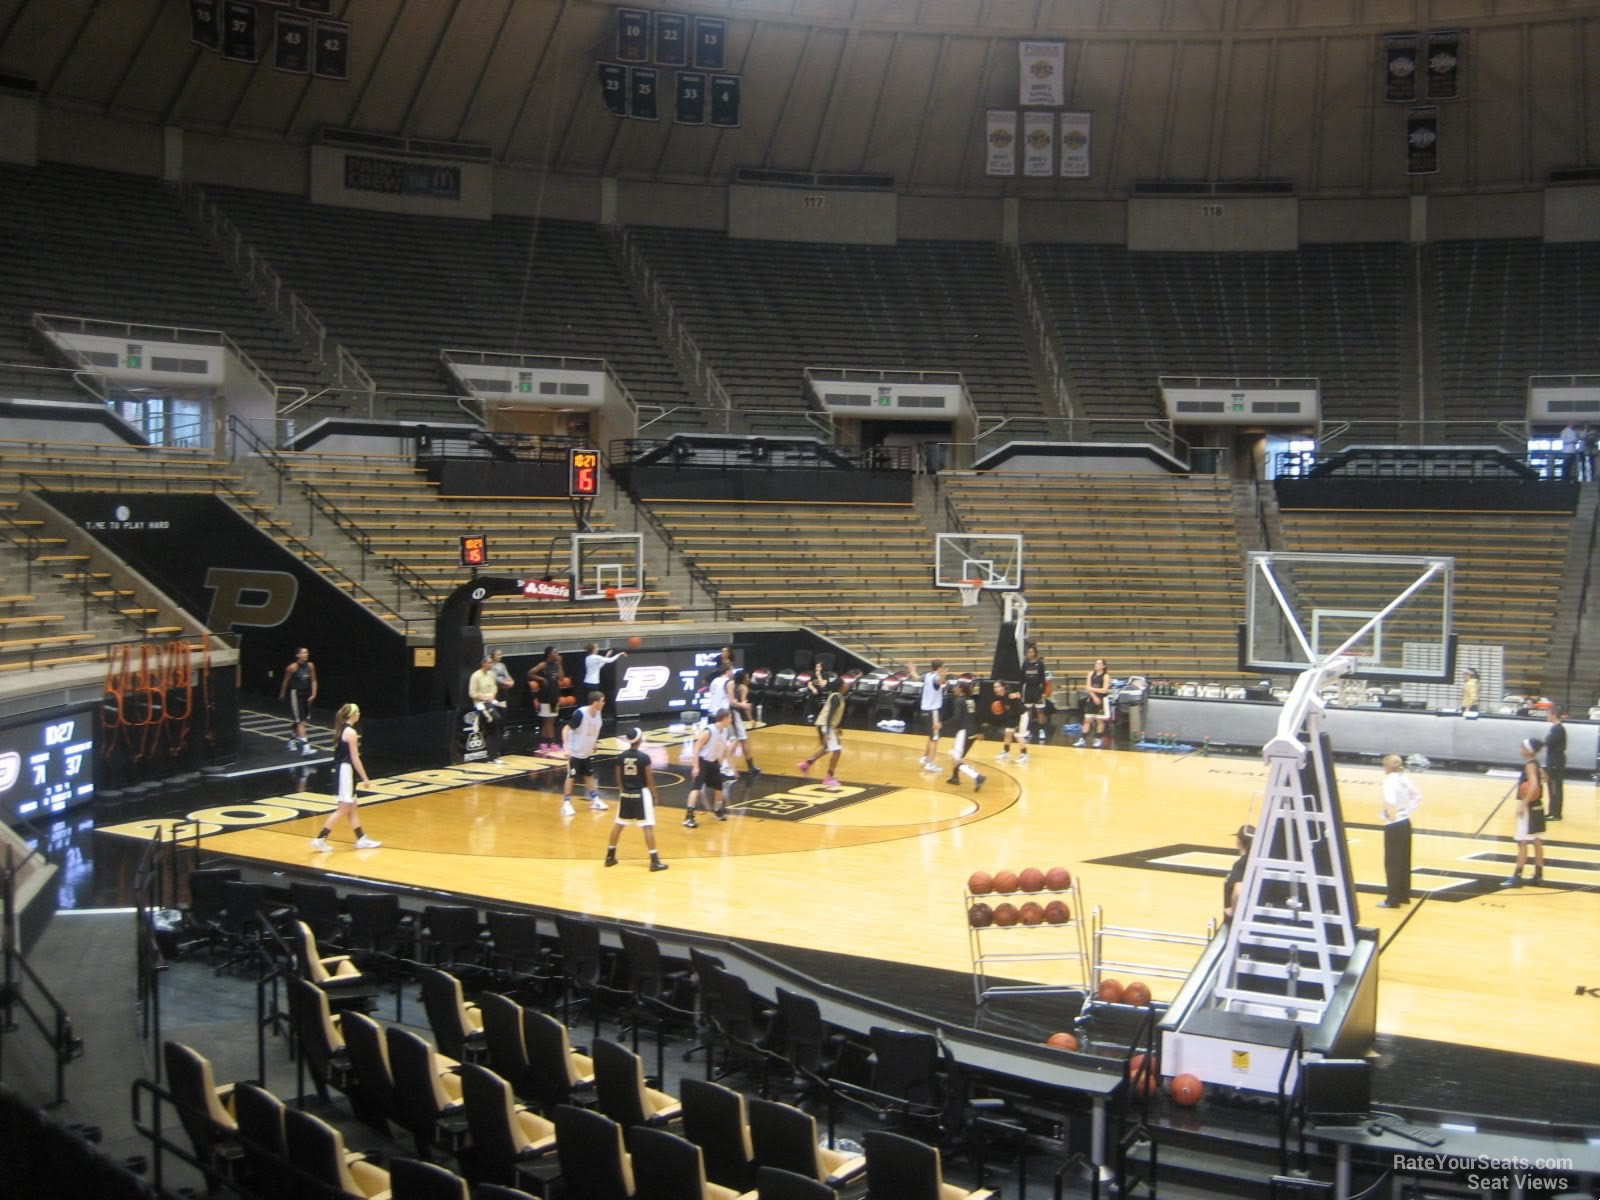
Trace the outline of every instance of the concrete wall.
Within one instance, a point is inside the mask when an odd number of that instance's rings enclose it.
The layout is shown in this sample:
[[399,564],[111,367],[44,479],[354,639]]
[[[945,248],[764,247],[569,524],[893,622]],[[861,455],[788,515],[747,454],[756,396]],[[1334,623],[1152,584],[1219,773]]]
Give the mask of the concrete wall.
[[309,167],[306,147],[287,143],[255,142],[181,130],[183,141],[183,178],[190,182],[241,187],[304,196],[309,192]]
[[1550,242],[1600,241],[1600,185],[1548,187],[1543,193],[1544,215],[1544,238]]
[[162,126],[148,122],[125,122],[89,113],[46,106],[40,109],[38,143],[40,156],[49,160],[107,170],[161,178],[164,158],[164,135]]
[[1023,200],[1019,203],[1018,237],[1021,242],[1080,243],[1121,245],[1126,243],[1128,229],[1127,206],[1123,201],[1045,201]]
[[899,236],[904,239],[955,240],[998,242],[1002,240],[1003,202],[1000,198],[954,198],[911,196],[899,196],[898,209]]
[[1299,204],[1299,239],[1301,244],[1383,242],[1407,242],[1409,229],[1408,202],[1404,197],[1377,199],[1302,200]]
[[702,185],[682,185],[621,180],[617,184],[616,220],[623,225],[646,225],[720,231],[728,228],[728,190],[722,186]]
[[602,216],[601,203],[602,180],[596,177],[563,176],[528,169],[500,167],[495,169],[494,190],[494,211],[500,215],[537,216],[576,221],[599,222]]
[[34,165],[37,160],[39,107],[35,98],[0,93],[0,161]]
[[[308,193],[313,203],[413,215],[489,219],[493,214],[493,168],[487,164],[451,162],[314,144],[310,149]],[[457,197],[402,194],[346,186],[347,165],[354,160],[366,160],[451,176],[459,181]]]
[[1434,242],[1456,240],[1519,238],[1534,238],[1543,236],[1544,201],[1542,191],[1478,195],[1432,196],[1427,199],[1427,241]]
[[897,197],[891,192],[857,192],[846,190],[735,185],[728,188],[728,231],[731,237],[758,239],[828,243],[893,245],[897,239]]
[[1208,251],[1219,252],[1293,250],[1299,246],[1299,204],[1293,197],[1175,197],[1171,198],[1132,198],[1128,203],[1128,248],[1137,251]]

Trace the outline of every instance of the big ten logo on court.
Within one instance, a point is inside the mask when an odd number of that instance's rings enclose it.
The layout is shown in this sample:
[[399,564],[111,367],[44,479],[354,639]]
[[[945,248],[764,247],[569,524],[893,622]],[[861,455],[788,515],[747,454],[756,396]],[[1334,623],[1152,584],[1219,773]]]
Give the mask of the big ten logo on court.
[[829,787],[822,784],[801,784],[788,789],[733,802],[728,807],[757,815],[787,818],[809,815],[812,811],[865,796],[869,791],[882,792],[888,789],[841,785]]
[[227,631],[239,626],[254,628],[270,628],[280,625],[289,618],[298,595],[298,580],[287,572],[217,567],[207,569],[204,586],[213,592],[211,607],[206,620],[209,629]]
[[631,666],[627,668],[615,699],[617,703],[642,701],[667,684],[672,679],[672,673],[666,665],[655,664],[649,665]]

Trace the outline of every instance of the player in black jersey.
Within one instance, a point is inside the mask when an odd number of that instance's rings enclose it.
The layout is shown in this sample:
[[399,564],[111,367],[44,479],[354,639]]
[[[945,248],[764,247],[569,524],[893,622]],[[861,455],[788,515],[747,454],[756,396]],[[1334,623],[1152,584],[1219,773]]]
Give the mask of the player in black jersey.
[[609,867],[617,864],[616,849],[625,825],[637,824],[642,831],[650,857],[649,869],[653,872],[667,869],[667,864],[661,861],[655,839],[654,793],[655,788],[650,757],[639,748],[644,734],[640,728],[634,728],[626,735],[630,748],[618,757],[616,766],[619,795],[618,810],[609,839],[604,865]]
[[355,792],[356,781],[369,784],[370,780],[359,753],[359,737],[356,726],[362,715],[358,705],[349,702],[337,711],[334,727],[334,773],[337,801],[337,807],[334,814],[311,841],[312,849],[319,852],[332,850],[328,838],[333,825],[342,820],[349,822],[356,839],[356,847],[363,850],[379,848],[383,843],[366,835],[358,815],[358,802]]
[[1010,762],[1012,742],[1017,742],[1020,748],[1019,765],[1028,763],[1027,744],[1022,730],[1026,719],[1021,690],[1000,680],[994,680],[990,696],[982,714],[986,736],[1002,742],[1002,750],[996,757],[996,763]]
[[845,685],[841,677],[828,675],[825,668],[819,665],[809,685],[813,692],[822,697],[815,724],[820,744],[818,752],[797,764],[802,774],[808,774],[813,764],[825,754],[831,754],[824,783],[826,789],[835,790],[840,786],[836,777],[836,768],[842,748],[839,732],[845,713]]
[[318,690],[318,678],[315,664],[310,660],[308,648],[303,647],[298,650],[294,659],[284,669],[281,677],[280,700],[288,698],[292,725],[292,735],[285,748],[292,753],[298,748],[305,757],[315,753],[307,738],[307,724]]
[[1018,739],[1021,744],[1019,763],[1027,761],[1029,736],[1036,733],[1038,742],[1047,742],[1049,735],[1049,697],[1052,685],[1049,673],[1035,643],[1029,641],[1025,647],[1025,656],[1022,665],[1022,701],[1024,708],[1018,727]]
[[953,763],[952,774],[946,782],[950,784],[960,784],[963,773],[973,779],[975,792],[981,788],[987,777],[965,761],[966,753],[978,736],[979,718],[975,684],[964,678],[957,686],[954,701],[954,714],[953,719],[956,731],[951,753]]

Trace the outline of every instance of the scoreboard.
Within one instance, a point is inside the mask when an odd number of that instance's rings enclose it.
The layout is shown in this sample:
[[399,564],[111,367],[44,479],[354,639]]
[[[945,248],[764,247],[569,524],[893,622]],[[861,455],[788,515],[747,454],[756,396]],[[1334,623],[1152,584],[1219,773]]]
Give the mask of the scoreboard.
[[8,822],[23,819],[34,821],[93,800],[94,791],[95,737],[93,709],[83,709],[11,724],[0,729],[0,809]]

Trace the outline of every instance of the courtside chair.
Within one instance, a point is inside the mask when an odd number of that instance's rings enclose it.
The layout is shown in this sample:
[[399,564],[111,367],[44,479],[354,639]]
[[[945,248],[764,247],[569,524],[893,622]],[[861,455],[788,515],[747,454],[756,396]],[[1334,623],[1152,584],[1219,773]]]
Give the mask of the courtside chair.
[[313,930],[304,920],[293,921],[292,930],[297,969],[301,977],[312,982],[328,994],[330,1005],[336,1012],[349,1008],[370,1011],[376,1006],[376,982],[358,969],[348,954],[326,956],[322,954]]
[[550,1120],[516,1104],[509,1082],[487,1068],[474,1064],[463,1064],[459,1067],[465,1111],[472,1142],[468,1161],[473,1182],[491,1182],[511,1187],[531,1183],[536,1191],[544,1190],[545,1177],[530,1169],[535,1162],[553,1153],[556,1146],[555,1126]]
[[485,916],[488,939],[485,954],[495,988],[523,1001],[541,1005],[551,997],[560,979],[559,971],[552,965],[550,942],[539,930],[537,918],[533,914],[491,910]]
[[428,905],[423,909],[419,945],[419,958],[438,968],[451,971],[481,967],[484,961],[486,931],[479,924],[477,911],[473,907],[454,905]]
[[334,885],[292,880],[289,885],[290,902],[297,918],[309,926],[319,943],[343,948],[347,926],[341,900]]
[[755,1071],[759,1093],[765,1096],[769,1071],[775,1066],[781,1066],[783,1060],[771,1047],[769,1040],[774,1010],[756,998],[743,977],[724,969],[714,972],[720,998],[721,1032],[727,1052],[724,1069],[717,1077],[738,1071]]
[[635,1194],[634,1173],[631,1158],[624,1148],[622,1127],[603,1114],[569,1105],[558,1105],[553,1113],[565,1200],[630,1200]]
[[518,1097],[530,1102],[536,1102],[531,1076],[524,1032],[524,1008],[515,999],[493,992],[484,992],[478,999],[484,1027],[483,1031],[489,1066],[509,1083]]
[[563,1021],[571,1025],[571,1008],[574,998],[589,1004],[592,1016],[594,1039],[599,1037],[603,1005],[608,1004],[620,1010],[626,999],[625,993],[610,984],[607,961],[602,948],[599,926],[590,920],[559,913],[556,920],[564,985],[562,1008]]
[[833,1149],[820,1143],[816,1120],[812,1115],[791,1105],[757,1098],[749,1102],[750,1127],[755,1160],[759,1166],[770,1166],[804,1175],[833,1188],[841,1188],[858,1179],[867,1168],[864,1158]]
[[601,1038],[593,1047],[595,1072],[596,1107],[625,1128],[664,1125],[681,1118],[682,1104],[678,1099],[648,1084],[644,1072],[642,1059],[622,1045]]
[[479,1005],[466,1003],[461,982],[457,977],[445,971],[419,964],[414,969],[420,981],[423,1002],[429,1024],[440,1052],[458,1061],[478,1061],[487,1055]]
[[632,1050],[639,1053],[639,1028],[648,1027],[654,1035],[657,1051],[657,1078],[664,1078],[664,1048],[668,1031],[692,1032],[694,1028],[693,989],[689,970],[668,970],[658,942],[654,937],[641,931],[623,928],[620,932],[626,970],[626,985],[631,997],[626,1029],[632,1032]]
[[390,1159],[389,1166],[392,1200],[471,1200],[467,1180],[440,1165],[409,1158],[398,1157]]
[[345,898],[345,909],[350,919],[349,938],[351,948],[384,956],[390,960],[410,956],[416,935],[416,915],[402,911],[398,896],[393,893],[350,893]]
[[706,1080],[713,1079],[715,1051],[721,1046],[721,1009],[720,986],[716,975],[724,968],[724,961],[692,945],[688,951],[691,971],[694,977],[698,1009],[697,1022],[703,1042],[685,1052],[684,1057],[687,1062],[698,1049],[706,1052]]
[[326,993],[308,980],[292,977],[284,981],[288,992],[291,1020],[301,1060],[321,1099],[328,1100],[328,1083],[343,1091],[350,1073],[349,1058],[340,1029],[332,1013]]
[[682,1134],[701,1148],[707,1176],[713,1182],[741,1191],[748,1188],[756,1165],[746,1100],[743,1094],[723,1085],[686,1075],[678,1082],[683,1109]]
[[833,1189],[807,1176],[762,1165],[756,1173],[756,1190],[760,1200],[837,1200],[837,1194]]
[[452,1154],[457,1153],[465,1142],[466,1120],[462,1102],[460,1078],[441,1062],[434,1047],[419,1035],[399,1026],[389,1025],[385,1033],[396,1098],[395,1118],[414,1138],[419,1157],[431,1160],[432,1145],[441,1144]]
[[826,1090],[826,1079],[832,1072],[837,1051],[844,1038],[830,1033],[821,1016],[819,1005],[813,997],[778,987],[775,991],[778,1024],[782,1034],[782,1057],[791,1075],[787,1085],[781,1091],[795,1090],[803,1097]]
[[384,1027],[364,1013],[347,1012],[340,1018],[340,1026],[353,1076],[346,1089],[354,1116],[386,1137],[391,1135],[390,1120],[399,1122],[398,1105]]
[[475,1189],[476,1200],[539,1200],[536,1196],[517,1188],[488,1184],[479,1184]]
[[557,1105],[589,1102],[578,1098],[583,1095],[592,1099],[596,1068],[591,1057],[573,1050],[567,1027],[553,1017],[536,1010],[524,1009],[523,1021],[525,1046],[529,1064],[529,1081],[536,1107],[549,1116]]
[[234,1084],[216,1085],[211,1061],[190,1047],[175,1041],[166,1041],[163,1048],[165,1082],[175,1101],[180,1121],[193,1146],[195,1156],[207,1172],[231,1174],[244,1155],[237,1139],[238,1127],[233,1108]]
[[652,1200],[741,1200],[741,1195],[756,1200],[755,1193],[742,1193],[707,1180],[701,1151],[697,1145],[666,1130],[637,1126],[629,1130],[627,1138],[637,1178],[644,1181],[644,1194]]
[[295,1185],[293,1171],[288,1162],[284,1118],[285,1105],[277,1096],[256,1084],[241,1080],[234,1088],[234,1107],[244,1159],[246,1185],[252,1193],[268,1197],[292,1194]]
[[188,877],[190,901],[184,909],[183,939],[180,945],[180,954],[203,945],[210,952],[221,939],[219,923],[223,910],[223,884],[241,879],[240,868],[209,868],[191,871]]
[[265,924],[277,919],[285,910],[272,908],[266,885],[230,879],[222,884],[223,908],[217,923],[219,938],[230,957],[215,969],[218,975],[236,965],[248,964],[261,965],[259,954],[264,950]]
[[389,1172],[362,1157],[349,1154],[339,1130],[318,1117],[287,1106],[284,1112],[286,1143],[289,1157],[298,1169],[335,1194],[341,1194],[365,1200],[391,1200]]
[[862,1135],[866,1151],[868,1200],[988,1200],[996,1194],[990,1189],[966,1190],[943,1181],[940,1155],[937,1148],[902,1135],[880,1130],[869,1130]]

